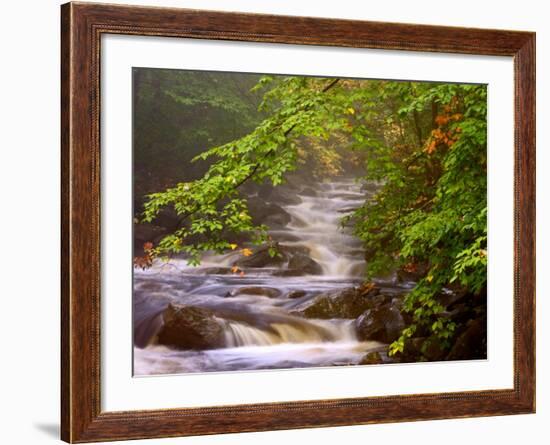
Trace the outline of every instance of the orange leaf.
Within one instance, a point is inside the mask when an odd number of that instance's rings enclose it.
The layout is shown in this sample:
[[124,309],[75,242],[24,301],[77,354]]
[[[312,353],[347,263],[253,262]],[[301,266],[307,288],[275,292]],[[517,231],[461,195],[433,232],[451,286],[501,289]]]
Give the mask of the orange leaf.
[[441,115],[437,115],[435,119],[435,123],[439,126],[442,126],[448,123],[449,118],[447,116]]
[[426,152],[429,154],[433,154],[431,153],[435,152],[436,146],[436,141],[434,140],[432,140],[426,149]]

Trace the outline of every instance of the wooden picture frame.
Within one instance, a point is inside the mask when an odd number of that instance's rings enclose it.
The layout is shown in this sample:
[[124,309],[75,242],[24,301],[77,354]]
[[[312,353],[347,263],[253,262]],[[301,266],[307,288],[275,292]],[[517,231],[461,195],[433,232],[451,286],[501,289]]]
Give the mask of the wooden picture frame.
[[[86,442],[329,426],[530,413],[535,412],[535,33],[296,17],[83,3],[66,3],[61,7],[61,64],[62,227],[61,326],[62,330],[61,435],[66,442]],[[103,34],[117,34],[276,43],[507,56],[514,57],[515,84],[514,349],[514,389],[290,402],[124,412],[102,412],[100,400],[100,181],[100,39]]]

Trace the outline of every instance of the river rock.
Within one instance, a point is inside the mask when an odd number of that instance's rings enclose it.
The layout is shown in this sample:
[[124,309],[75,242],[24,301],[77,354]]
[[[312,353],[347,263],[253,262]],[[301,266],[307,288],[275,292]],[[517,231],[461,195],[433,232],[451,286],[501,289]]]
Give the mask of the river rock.
[[402,331],[405,327],[405,322],[399,309],[389,304],[382,306],[367,310],[357,319],[356,324],[357,332],[359,340],[374,340],[389,344],[398,339]]
[[251,255],[247,257],[242,257],[233,263],[233,265],[242,268],[246,268],[279,267],[284,265],[288,260],[288,258],[284,251],[279,255],[272,257],[269,253],[269,247],[262,247],[257,250]]
[[203,268],[197,269],[197,272],[204,275],[226,275],[231,274],[233,273],[230,267],[205,267]]
[[422,278],[427,275],[429,268],[429,263],[418,263],[408,269],[402,268],[398,269],[396,273],[398,280],[402,282],[417,282]]
[[464,331],[458,336],[454,344],[446,358],[448,360],[483,359],[487,358],[486,342],[487,334],[487,328],[486,319],[482,318],[478,318],[469,321],[466,326]]
[[272,274],[279,276],[291,276],[314,275],[322,274],[322,270],[321,266],[308,256],[309,251],[305,248],[291,246],[277,245],[278,255],[272,257],[269,253],[269,247],[261,247],[248,257],[243,257],[234,262],[234,266],[241,268],[258,268],[271,267],[280,268]]
[[348,289],[326,292],[320,294],[304,303],[295,309],[296,314],[309,318],[325,319],[338,318],[344,318],[351,319],[356,318],[368,310],[381,302],[377,300],[385,301],[386,296],[378,296],[377,292],[366,293],[357,288],[348,288]]
[[162,313],[163,325],[158,333],[157,340],[159,344],[189,350],[199,350],[220,348],[225,346],[225,341],[224,330],[221,324],[215,317],[213,312],[208,309],[171,303]]
[[471,307],[467,304],[461,303],[453,306],[451,310],[445,310],[439,314],[443,318],[449,319],[458,324],[465,324],[468,320],[472,318],[474,313]]
[[381,356],[379,352],[369,352],[363,357],[359,363],[359,365],[380,364],[384,362],[383,361]]
[[[285,211],[281,208],[282,209],[275,211],[277,212],[270,213],[261,219],[261,224],[264,224],[271,228],[276,227],[285,227],[291,220],[291,216]],[[275,206],[274,204],[269,206]]]
[[449,310],[453,310],[455,307],[465,305],[472,308],[486,303],[486,298],[487,292],[484,288],[480,293],[476,294],[470,292],[466,292],[460,288],[451,288],[438,296],[438,299],[441,304]]
[[323,273],[322,268],[318,263],[305,254],[297,251],[294,255],[292,255],[288,263],[288,270],[295,271],[297,275],[320,275]]
[[300,298],[306,295],[306,292],[302,290],[293,290],[287,294],[287,298],[291,299],[295,299]]
[[259,197],[265,200],[279,204],[290,205],[296,205],[301,203],[302,201],[297,195],[297,194],[287,187],[281,187],[267,186],[261,188],[258,193]]
[[247,199],[247,205],[254,224],[265,224],[269,226],[284,226],[290,222],[291,216],[278,204],[266,202],[265,199],[256,196]]
[[317,191],[315,190],[311,187],[305,186],[300,192],[300,194],[308,196],[317,196]]
[[270,233],[271,236],[273,240],[280,243],[281,242],[295,242],[300,241],[300,238],[292,233],[291,231],[281,230],[279,231]]
[[245,295],[252,295],[263,296],[271,298],[275,298],[281,295],[281,291],[275,288],[255,286],[251,286],[249,287],[245,287],[239,288],[230,294],[230,296]]
[[406,339],[403,353],[399,353],[399,358],[402,363],[414,363],[422,361],[439,361],[445,359],[445,350],[438,339],[433,336],[428,337],[423,336]]

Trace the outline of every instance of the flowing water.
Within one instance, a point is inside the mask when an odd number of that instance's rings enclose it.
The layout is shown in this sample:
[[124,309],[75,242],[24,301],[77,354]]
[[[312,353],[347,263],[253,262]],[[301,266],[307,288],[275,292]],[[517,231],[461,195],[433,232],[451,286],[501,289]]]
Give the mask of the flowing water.
[[[324,320],[308,319],[291,314],[320,293],[351,287],[361,282],[365,267],[360,242],[340,225],[341,217],[364,202],[366,192],[354,180],[341,179],[333,182],[320,183],[315,186],[315,196],[299,192],[300,204],[282,206],[292,217],[286,226],[270,232],[274,239],[281,240],[282,245],[307,248],[311,257],[322,267],[322,275],[291,277],[277,275],[278,268],[247,269],[244,276],[212,273],[213,268],[230,267],[240,254],[234,253],[222,256],[207,256],[199,267],[188,266],[184,260],[172,260],[168,263],[157,263],[147,271],[136,270],[134,277],[134,330],[135,334],[134,375],[167,374],[193,372],[287,368],[357,364],[366,353],[381,348],[379,343],[357,341],[354,325],[355,320],[337,319]],[[160,313],[171,302],[175,302],[212,309],[224,327],[227,347],[219,349],[200,351],[183,351],[149,343],[160,326]],[[270,288],[271,297],[259,295],[249,289]],[[299,298],[288,298],[294,293],[301,292]]]

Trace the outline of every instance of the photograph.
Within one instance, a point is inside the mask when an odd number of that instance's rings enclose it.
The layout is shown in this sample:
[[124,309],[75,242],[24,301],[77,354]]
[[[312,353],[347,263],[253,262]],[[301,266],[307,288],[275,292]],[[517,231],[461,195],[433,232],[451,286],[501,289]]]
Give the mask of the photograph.
[[550,282],[544,275],[550,264],[550,176],[550,133],[543,128],[550,119],[550,25],[544,1],[443,3],[435,0],[379,2],[297,0],[33,0],[3,4],[2,134],[3,290],[2,443],[11,445],[102,444],[146,441],[150,445],[251,445],[373,443],[406,445],[545,444],[550,422],[550,355],[545,353],[550,336]]
[[133,252],[127,266],[133,269],[133,376],[140,376],[471,360],[487,360],[487,85],[462,83],[191,70],[132,67],[133,222]]

